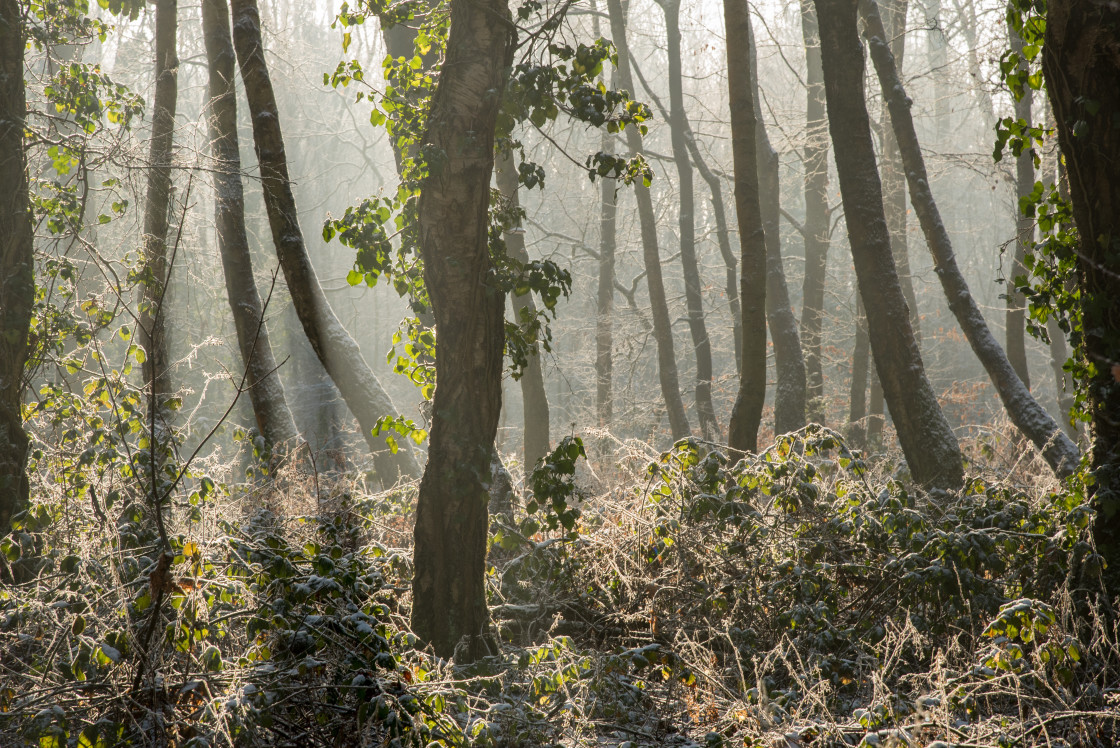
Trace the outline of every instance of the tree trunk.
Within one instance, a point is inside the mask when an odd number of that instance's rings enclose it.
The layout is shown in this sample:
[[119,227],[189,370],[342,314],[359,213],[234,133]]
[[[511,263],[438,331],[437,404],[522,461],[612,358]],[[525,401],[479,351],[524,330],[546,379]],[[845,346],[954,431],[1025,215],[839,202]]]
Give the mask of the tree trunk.
[[[897,140],[890,126],[889,113],[884,105],[881,118],[883,150],[881,167],[885,212],[894,257],[904,295],[909,309],[911,325],[920,351],[921,341],[920,313],[909,262],[907,215],[907,195],[905,177]],[[887,0],[884,4],[884,21],[891,50],[894,55],[900,76],[905,52],[907,0]]]
[[[1022,433],[1034,443],[1053,470],[1060,476],[1071,474],[1079,461],[1078,450],[1020,380],[987,325],[956,262],[950,239],[934,200],[909,108],[910,104],[897,74],[876,5],[873,0],[863,0],[862,8],[871,52],[901,151],[909,186],[910,197],[935,264],[935,270],[945,292],[949,306],[975,353],[985,368],[1011,420]],[[891,412],[897,419],[897,412],[892,403]]]
[[[737,375],[741,366],[742,344],[741,311],[738,290],[737,260],[731,247],[730,235],[722,191],[721,179],[708,165],[700,151],[687,118],[683,121],[686,129],[686,143],[694,165],[709,188],[716,228],[718,246],[726,268],[725,292],[727,296],[733,330],[736,370]],[[659,110],[665,120],[669,120],[670,116],[655,93],[642,74],[640,67],[634,66],[634,72],[639,79],[647,95]]]
[[824,80],[821,62],[820,39],[816,10],[811,0],[801,0],[802,31],[806,53],[807,81],[807,99],[806,110],[807,130],[803,156],[804,170],[804,196],[806,209],[804,226],[805,268],[800,336],[804,349],[807,385],[807,416],[810,421],[824,424],[825,414],[822,351],[823,314],[828,252],[830,241],[830,213],[828,205],[828,137]]
[[24,137],[24,122],[26,115],[26,94],[24,86],[24,60],[25,38],[23,31],[21,5],[17,0],[0,0],[0,186],[0,277],[0,538],[9,532],[11,516],[23,509],[29,498],[29,485],[26,470],[29,439],[24,429],[21,408],[24,369],[28,356],[28,337],[35,297],[33,232]]
[[1090,373],[1086,382],[1093,442],[1091,464],[1095,480],[1091,496],[1096,511],[1093,530],[1097,548],[1106,560],[1110,597],[1120,593],[1120,308],[1115,301],[1120,298],[1120,182],[1116,177],[1116,165],[1120,155],[1120,95],[1115,82],[1120,79],[1120,12],[1113,3],[1064,0],[1051,0],[1048,6],[1043,67],[1059,133],[1059,140],[1068,171],[1074,219],[1079,238],[1077,275],[1082,307],[1083,351]]
[[[450,32],[445,59],[431,104],[425,146],[429,163],[438,158],[439,167],[422,184],[419,208],[420,249],[437,329],[436,382],[428,464],[420,485],[415,532],[412,629],[441,656],[472,660],[487,653],[489,619],[484,588],[487,534],[487,484],[501,406],[504,336],[504,296],[490,280],[494,270],[488,243],[490,184],[494,163],[494,128],[514,50],[515,36],[505,0],[452,0]],[[466,649],[456,652],[456,645],[465,637]]]
[[234,44],[247,96],[268,217],[278,258],[300,322],[313,349],[354,415],[372,453],[376,470],[383,485],[390,485],[401,475],[414,478],[420,471],[407,440],[398,440],[399,448],[394,455],[381,438],[372,433],[380,416],[396,416],[398,411],[363,357],[358,346],[331,309],[319,283],[305,246],[291,185],[275,96],[264,56],[257,0],[232,0]]
[[[656,222],[649,188],[637,183],[635,190],[643,248],[643,257],[658,355],[658,371],[662,394],[669,417],[670,428],[674,441],[689,436],[690,429],[680,392],[678,371],[675,357],[673,337],[659,254]],[[617,69],[622,89],[634,91],[631,63],[625,29],[625,16],[621,0],[607,0],[612,35],[617,51]],[[635,127],[627,127],[625,131],[628,148],[633,156],[642,153],[642,136]]]
[[1071,413],[1075,405],[1074,386],[1072,377],[1064,367],[1069,358],[1069,351],[1066,339],[1066,334],[1052,316],[1047,322],[1047,331],[1050,342],[1050,365],[1054,375],[1056,396],[1059,412],[1058,421],[1069,438],[1076,443],[1080,436],[1076,427],[1071,420]]
[[870,360],[870,341],[867,328],[867,323],[862,301],[857,296],[857,309],[855,339],[853,354],[850,393],[849,425],[846,436],[853,447],[864,450],[867,446],[867,422],[868,410],[867,406],[868,376]]
[[244,198],[238,140],[235,83],[235,57],[232,42],[228,4],[226,0],[202,0],[203,29],[209,70],[209,132],[214,163],[215,201],[215,225],[224,273],[228,300],[231,307],[243,364],[247,368],[245,381],[258,429],[270,452],[294,447],[299,435],[285,397],[264,319],[264,310],[254,277],[245,224]]
[[[1026,253],[1034,235],[1034,217],[1021,212],[1019,200],[1030,195],[1034,189],[1035,175],[1032,148],[1025,149],[1016,160],[1016,199],[1014,208],[1016,233],[1015,238],[1015,247],[1010,271],[1007,275],[1006,304],[1006,346],[1007,358],[1019,378],[1027,389],[1031,387],[1027,360],[1025,334],[1026,320],[1026,299],[1016,288],[1015,278],[1029,275],[1024,264]],[[1015,114],[1017,119],[1025,121],[1028,128],[1033,124],[1032,117],[1033,91],[1029,86],[1024,86],[1022,96],[1015,104]],[[1013,27],[1008,26],[1009,41],[1012,50],[1021,53],[1025,44]],[[1020,65],[1020,71],[1027,67],[1024,63]]]
[[695,203],[692,165],[688,149],[689,126],[684,108],[680,21],[680,0],[657,0],[663,10],[666,22],[670,113],[669,119],[672,153],[678,176],[678,226],[681,258],[690,331],[696,358],[696,379],[695,398],[701,434],[707,439],[716,438],[720,433],[712,401],[712,385],[713,371],[710,339],[707,332],[704,316],[701,278],[696,256],[695,235]]
[[[617,192],[618,186],[614,180],[602,179],[600,186],[600,236],[596,326],[596,409],[599,426],[610,430],[613,423],[613,331],[614,285],[616,281],[615,258],[617,243]],[[603,134],[602,149],[609,153],[612,140],[609,134]]]
[[[530,356],[520,380],[524,406],[523,465],[527,475],[550,451],[550,422],[549,408],[540,357],[535,354]],[[501,155],[497,165],[497,181],[499,189],[515,208],[519,208],[518,177],[511,153]],[[525,246],[524,233],[508,233],[505,238],[507,250],[512,257],[523,264],[528,264],[529,259]],[[520,321],[525,313],[534,318],[537,310],[530,293],[518,296],[515,292],[511,297],[515,320]]]
[[761,213],[763,221],[766,250],[766,305],[768,325],[774,348],[776,379],[774,406],[776,436],[800,429],[806,424],[806,371],[797,324],[789,298],[782,258],[780,228],[781,211],[780,206],[779,155],[771,146],[761,113],[761,91],[758,77],[753,28],[750,37],[751,61],[752,101],[755,118],[755,140]]
[[962,457],[957,440],[944,416],[926,374],[909,321],[909,315],[892,257],[863,88],[863,52],[858,35],[856,0],[815,0],[820,25],[829,121],[851,248],[861,297],[865,305],[874,360],[907,462],[915,480],[922,485],[945,488],[959,488],[963,482]]
[[177,0],[158,0],[155,11],[155,90],[152,111],[152,130],[144,216],[143,243],[145,282],[139,322],[141,346],[146,350],[142,370],[146,386],[150,388],[148,417],[151,443],[149,468],[152,491],[156,491],[157,474],[161,472],[163,447],[166,441],[170,412],[166,403],[172,392],[167,344],[164,304],[169,278],[167,247],[172,182],[171,169],[174,127],[177,101],[177,76],[179,63],[176,50],[177,24]]
[[767,247],[759,194],[756,120],[751,70],[751,55],[749,10],[746,0],[723,0],[727,45],[729,100],[736,204],[741,248],[740,280],[741,284],[743,348],[739,391],[730,417],[728,443],[731,449],[742,452],[758,452],[758,432],[765,398],[766,376],[766,351]]

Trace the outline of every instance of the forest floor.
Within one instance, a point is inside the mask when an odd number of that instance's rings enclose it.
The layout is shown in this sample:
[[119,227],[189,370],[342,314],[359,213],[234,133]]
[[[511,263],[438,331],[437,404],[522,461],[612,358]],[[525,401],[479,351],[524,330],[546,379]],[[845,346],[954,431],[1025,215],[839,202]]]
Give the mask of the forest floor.
[[1120,658],[1112,611],[1094,607],[1098,562],[1085,532],[1090,516],[1078,485],[1060,486],[1012,440],[997,435],[970,445],[969,484],[964,492],[928,494],[911,486],[896,454],[862,455],[829,431],[813,426],[736,465],[703,443],[683,442],[665,454],[597,432],[588,437],[573,476],[577,442],[564,441],[550,460],[556,476],[550,496],[527,496],[524,477],[513,467],[516,503],[492,522],[488,596],[498,643],[493,655],[467,666],[423,651],[408,630],[414,485],[370,491],[362,474],[287,468],[253,484],[231,484],[220,460],[195,467],[187,489],[165,517],[175,559],[160,569],[154,525],[141,498],[102,485],[74,500],[48,486],[3,549],[7,575],[23,579],[0,586],[0,745],[53,747],[129,745],[214,746],[548,745],[709,746],[1110,746],[1120,742]]

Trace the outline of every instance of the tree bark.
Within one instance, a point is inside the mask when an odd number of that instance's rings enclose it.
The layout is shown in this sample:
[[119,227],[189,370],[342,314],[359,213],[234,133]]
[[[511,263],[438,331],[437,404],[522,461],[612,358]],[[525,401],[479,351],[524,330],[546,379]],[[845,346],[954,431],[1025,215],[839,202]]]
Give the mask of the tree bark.
[[870,366],[870,341],[867,328],[867,323],[862,301],[857,295],[857,314],[852,366],[850,393],[849,424],[847,431],[847,437],[852,446],[859,449],[865,449],[867,445],[867,437],[868,425],[866,420],[868,415],[867,397],[868,389],[868,374]]
[[705,439],[714,439],[720,432],[712,401],[712,383],[713,373],[711,345],[704,318],[701,277],[696,256],[695,235],[695,204],[692,162],[688,150],[689,127],[684,105],[681,50],[680,11],[681,0],[657,0],[663,10],[666,24],[670,110],[669,122],[673,157],[678,177],[678,227],[689,327],[696,358],[696,376],[695,399],[701,433]]
[[[709,188],[715,221],[718,247],[726,268],[725,290],[733,326],[734,346],[737,376],[741,367],[742,345],[741,310],[738,292],[738,283],[737,260],[731,247],[730,235],[722,191],[721,177],[711,170],[701,153],[687,118],[683,121],[686,129],[686,143],[694,165]],[[666,120],[670,119],[669,114],[642,74],[640,68],[634,65],[634,71],[648,96]]]
[[376,471],[383,484],[392,484],[401,475],[414,478],[420,471],[407,440],[398,440],[399,448],[395,455],[373,431],[380,416],[397,415],[398,411],[363,357],[357,344],[345,329],[330,307],[309,258],[301,231],[289,174],[275,96],[264,56],[257,0],[232,0],[234,45],[247,96],[266,207],[277,255],[299,319],[313,349],[357,420],[373,456]]
[[[602,179],[600,186],[600,220],[599,265],[596,324],[596,410],[599,426],[610,430],[613,423],[613,329],[614,287],[616,280],[615,258],[617,243],[617,185],[614,180]],[[602,150],[609,153],[612,140],[609,134],[603,133]]]
[[232,42],[228,4],[226,0],[202,0],[202,17],[209,76],[209,131],[214,162],[215,222],[219,251],[221,255],[228,299],[233,315],[239,347],[247,375],[245,380],[258,429],[270,452],[294,447],[299,434],[286,400],[264,319],[264,310],[254,277],[245,224],[245,208],[238,140],[235,83],[235,55]]
[[775,356],[776,382],[774,404],[775,436],[802,429],[806,423],[806,372],[797,323],[789,298],[782,258],[780,227],[780,158],[771,145],[761,113],[761,92],[757,71],[753,28],[750,33],[752,102],[755,118],[755,140],[761,213],[763,222],[766,251],[766,302],[767,320]]
[[[422,185],[419,207],[420,250],[437,329],[436,379],[429,459],[420,485],[415,534],[412,627],[440,656],[473,659],[487,653],[489,620],[484,587],[487,532],[487,483],[501,407],[505,299],[492,280],[493,268],[488,241],[490,184],[494,163],[494,128],[514,50],[515,36],[505,0],[452,0],[450,31],[446,55],[431,105],[425,142],[430,174]],[[465,637],[466,648],[456,653],[456,645]]]
[[172,181],[171,171],[173,140],[177,100],[177,76],[179,63],[176,50],[177,26],[177,0],[158,0],[155,11],[155,90],[152,108],[152,123],[143,233],[145,280],[139,323],[141,344],[145,351],[142,373],[149,392],[149,415],[152,463],[149,467],[153,488],[161,466],[162,446],[166,440],[170,413],[167,402],[172,390],[169,366],[164,305],[169,277],[167,247]]
[[758,452],[758,431],[765,399],[766,365],[767,247],[759,193],[756,121],[751,70],[751,54],[749,10],[746,0],[723,0],[727,47],[729,99],[734,171],[735,197],[741,248],[740,280],[741,284],[743,348],[739,391],[730,417],[728,443],[731,449],[741,452]]
[[[1006,351],[1008,360],[1025,387],[1029,390],[1031,386],[1026,351],[1026,299],[1016,288],[1015,278],[1029,275],[1024,264],[1028,246],[1034,238],[1034,218],[1021,212],[1019,200],[1030,195],[1034,189],[1035,175],[1032,148],[1024,150],[1016,160],[1016,201],[1014,206],[1015,228],[1015,247],[1010,271],[1007,275],[1006,304]],[[1032,117],[1033,89],[1025,85],[1022,97],[1015,102],[1015,118],[1025,121],[1029,128],[1033,123]],[[1011,49],[1019,53],[1023,51],[1024,42],[1014,28],[1009,25],[1008,32]],[[1028,66],[1024,63],[1019,66],[1021,72]]]
[[0,184],[5,188],[0,193],[0,348],[0,538],[9,532],[11,516],[23,509],[29,499],[29,485],[26,469],[29,440],[23,425],[21,407],[24,368],[29,355],[28,338],[35,297],[33,232],[25,147],[23,138],[26,113],[26,94],[24,84],[24,60],[25,38],[22,25],[21,3],[16,0],[0,0]]
[[[672,436],[675,441],[689,436],[690,429],[680,392],[678,371],[675,356],[673,337],[659,254],[656,222],[649,188],[637,183],[635,190],[643,248],[643,258],[650,301],[655,340],[657,345],[659,378],[662,394],[668,414]],[[634,91],[630,57],[625,28],[625,15],[621,0],[607,0],[612,36],[617,52],[617,70],[622,89]],[[625,132],[628,148],[633,156],[643,153],[642,136],[635,127],[626,127]]]
[[828,252],[830,241],[830,213],[828,205],[828,136],[824,80],[821,59],[819,26],[813,0],[801,0],[802,31],[806,53],[807,97],[806,109],[807,131],[803,153],[805,214],[804,233],[805,268],[800,336],[804,349],[807,386],[807,417],[811,422],[825,423],[825,406],[822,353],[823,314]]
[[[920,351],[921,341],[920,311],[911,272],[908,247],[907,194],[905,176],[898,143],[890,124],[889,114],[884,104],[881,118],[883,151],[881,168],[885,211],[892,249],[902,288],[909,308],[911,325]],[[887,37],[900,77],[905,53],[907,0],[886,0],[883,5],[884,25],[887,30]]]
[[1120,298],[1120,182],[1116,178],[1116,163],[1120,156],[1120,95],[1115,82],[1120,79],[1120,12],[1113,3],[1095,1],[1051,0],[1048,6],[1043,67],[1068,172],[1074,220],[1079,238],[1077,279],[1082,305],[1083,350],[1089,373],[1086,383],[1093,446],[1090,464],[1096,481],[1091,490],[1095,514],[1093,531],[1098,551],[1106,558],[1109,596],[1120,594],[1120,308],[1115,301]]
[[[524,406],[523,455],[523,464],[527,475],[550,451],[550,414],[540,357],[534,353],[529,358],[520,380]],[[507,153],[500,157],[497,166],[497,181],[499,189],[515,208],[519,208],[518,178],[511,154]],[[523,233],[510,233],[505,236],[506,248],[512,257],[523,264],[529,264]],[[511,299],[515,320],[520,321],[524,313],[535,317],[536,311],[534,301],[529,293],[522,295],[512,294]]]
[[822,54],[830,128],[851,247],[860,293],[865,305],[874,360],[911,474],[918,483],[937,488],[959,488],[963,483],[963,465],[959,445],[941,409],[926,374],[909,321],[909,314],[892,257],[863,86],[863,52],[857,31],[857,0],[815,0],[821,30]]
[[[870,49],[900,148],[909,186],[910,197],[935,264],[935,271],[945,292],[949,306],[975,353],[985,368],[1011,420],[1022,433],[1034,443],[1052,469],[1060,476],[1071,475],[1080,460],[1076,446],[1035,399],[1017,375],[989,328],[956,262],[951,242],[931,192],[929,180],[909,109],[910,104],[896,71],[875,0],[861,0]],[[892,402],[891,413],[898,418]]]

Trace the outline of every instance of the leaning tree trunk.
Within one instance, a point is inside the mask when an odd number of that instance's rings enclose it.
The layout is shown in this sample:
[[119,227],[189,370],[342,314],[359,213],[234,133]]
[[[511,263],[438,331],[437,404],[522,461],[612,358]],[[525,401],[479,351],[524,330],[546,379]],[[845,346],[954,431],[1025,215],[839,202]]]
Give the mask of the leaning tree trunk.
[[[910,111],[910,104],[897,73],[875,0],[862,0],[861,6],[867,30],[870,49],[900,148],[907,176],[911,200],[935,263],[935,271],[945,292],[949,306],[975,353],[986,370],[1011,420],[1022,433],[1034,443],[1053,470],[1060,476],[1071,474],[1076,468],[1080,458],[1076,446],[1035,399],[1017,375],[989,328],[956,262],[951,242],[931,192],[929,181]],[[891,414],[897,414],[892,402]]]
[[[907,195],[905,176],[898,143],[890,126],[889,113],[884,105],[881,120],[883,149],[881,169],[885,212],[895,261],[903,291],[909,308],[911,325],[920,350],[922,341],[919,308],[911,271],[908,246]],[[905,52],[907,0],[886,0],[883,6],[888,39],[900,76]]]
[[909,320],[908,312],[894,263],[886,223],[863,87],[863,51],[857,28],[856,0],[815,0],[821,29],[822,54],[830,128],[847,225],[860,294],[864,302],[874,360],[907,462],[915,480],[922,485],[953,489],[963,485],[963,465],[959,445],[941,409],[925,372]]
[[756,120],[752,82],[749,9],[746,0],[724,0],[724,13],[727,36],[728,83],[736,207],[742,256],[740,270],[742,309],[743,351],[739,391],[730,417],[728,445],[735,451],[758,452],[758,433],[765,397],[766,375],[766,316],[767,247],[759,195]]
[[1075,227],[1079,236],[1077,279],[1082,309],[1083,353],[1090,372],[1084,384],[1087,392],[1093,442],[1091,464],[1095,479],[1091,499],[1096,510],[1093,529],[1097,548],[1108,564],[1108,590],[1111,598],[1120,593],[1120,306],[1115,301],[1120,298],[1120,181],[1116,177],[1120,148],[1120,91],[1115,84],[1120,78],[1120,10],[1112,3],[1065,0],[1049,0],[1042,64],[1068,172]]
[[760,199],[766,246],[766,299],[767,319],[775,356],[776,382],[774,404],[775,434],[779,435],[800,429],[806,425],[806,371],[797,325],[789,298],[781,254],[779,156],[770,143],[761,112],[761,91],[758,76],[753,29],[750,34],[752,95],[753,110],[755,115],[756,153]]
[[[520,379],[524,406],[523,463],[526,475],[550,452],[550,414],[540,357],[538,354],[531,354]],[[505,153],[499,160],[497,166],[497,181],[499,189],[517,211],[520,207],[518,189],[518,178],[511,154]],[[519,323],[527,314],[529,318],[536,317],[536,307],[530,294],[518,295],[514,293],[511,298],[515,321]],[[529,261],[523,233],[513,232],[505,236],[507,251],[518,262],[527,265]]]
[[141,344],[145,352],[142,372],[148,389],[150,445],[148,456],[152,495],[159,491],[157,484],[162,465],[170,413],[167,402],[172,392],[164,309],[169,273],[167,246],[172,181],[171,170],[174,126],[177,100],[177,76],[179,63],[176,50],[177,24],[177,0],[158,0],[155,11],[155,87],[143,233],[145,280],[139,323]]
[[234,44],[245,88],[253,126],[254,140],[269,221],[278,258],[298,317],[311,346],[357,420],[373,456],[379,479],[385,484],[391,484],[401,475],[414,478],[420,471],[408,442],[401,440],[395,454],[373,433],[380,416],[396,416],[398,411],[363,357],[357,344],[345,329],[332,310],[319,283],[304,242],[290,180],[275,96],[264,55],[257,0],[232,0]]
[[29,486],[26,470],[29,439],[24,429],[21,408],[24,369],[28,356],[28,337],[35,297],[33,240],[24,134],[26,99],[24,84],[24,60],[25,38],[22,26],[21,3],[16,0],[0,0],[0,185],[4,185],[0,197],[0,350],[0,537],[9,533],[11,517],[25,506],[29,498]]
[[254,277],[245,224],[245,210],[238,140],[235,83],[235,61],[227,0],[202,0],[203,31],[209,70],[210,140],[214,160],[215,204],[215,223],[219,251],[221,255],[228,299],[233,315],[239,347],[246,373],[245,381],[259,431],[270,450],[294,447],[299,434],[286,401],[264,319],[264,310]]
[[[1034,233],[1034,218],[1020,210],[1020,201],[1032,193],[1035,181],[1034,158],[1032,148],[1025,148],[1016,160],[1016,199],[1014,208],[1016,232],[1015,237],[1015,247],[1010,271],[1007,275],[1006,304],[1006,351],[1008,360],[1025,387],[1029,390],[1031,386],[1026,351],[1026,298],[1016,288],[1015,278],[1028,275],[1024,262],[1028,247],[1032,241]],[[1023,87],[1022,96],[1015,103],[1015,116],[1029,127],[1033,125],[1032,116],[1033,90],[1029,85]],[[1024,46],[1023,38],[1009,24],[1008,31],[1011,49],[1021,54]],[[1023,61],[1020,65],[1020,72],[1027,72],[1029,66]]]
[[[484,585],[487,542],[487,483],[500,413],[504,339],[504,294],[495,287],[488,240],[490,184],[494,161],[494,128],[514,50],[515,36],[505,0],[451,0],[451,25],[446,56],[431,104],[424,150],[438,153],[441,167],[422,183],[419,207],[420,250],[437,329],[436,377],[429,458],[419,490],[415,535],[412,629],[441,656],[474,659],[486,653],[489,621]],[[466,649],[456,654],[456,646],[465,636]]]
[[[675,356],[673,336],[662,272],[657,236],[657,226],[649,188],[642,184],[636,184],[635,191],[643,248],[643,258],[650,301],[655,340],[657,345],[659,382],[669,419],[671,432],[674,440],[688,437],[690,429],[680,392],[678,371]],[[617,70],[622,89],[634,91],[630,57],[625,28],[625,16],[621,0],[607,0],[612,36],[617,52]],[[641,135],[635,127],[626,127],[625,131],[628,148],[633,156],[640,154],[643,148]]]
[[695,203],[692,165],[687,143],[689,132],[687,117],[684,106],[680,20],[680,0],[657,0],[664,12],[666,24],[670,110],[669,120],[672,152],[678,175],[678,227],[689,327],[696,358],[696,378],[695,399],[701,434],[707,439],[714,439],[720,432],[712,401],[712,385],[713,371],[710,339],[707,332],[704,316],[701,278],[696,256],[695,235]]
[[828,205],[828,136],[824,82],[820,48],[820,38],[816,12],[812,0],[801,0],[802,30],[806,55],[807,102],[806,107],[807,134],[803,152],[805,213],[804,234],[805,267],[800,336],[804,349],[807,385],[807,416],[810,421],[824,423],[826,406],[824,394],[822,352],[822,339],[824,296],[830,235],[830,213]]

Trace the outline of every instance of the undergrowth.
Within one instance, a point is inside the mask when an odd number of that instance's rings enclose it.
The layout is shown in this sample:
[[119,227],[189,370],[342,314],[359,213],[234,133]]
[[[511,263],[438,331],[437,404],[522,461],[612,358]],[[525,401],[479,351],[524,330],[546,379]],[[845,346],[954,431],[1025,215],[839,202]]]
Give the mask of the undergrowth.
[[82,485],[50,483],[52,456],[44,452],[37,465],[38,497],[3,547],[7,579],[0,590],[0,744],[52,747],[132,745],[216,746],[815,745],[1113,745],[1117,732],[1114,630],[1090,603],[1100,561],[1086,540],[1090,512],[1078,485],[1052,486],[1025,467],[1009,477],[976,466],[964,492],[925,494],[884,461],[870,464],[833,432],[812,425],[737,463],[711,445],[685,440],[663,455],[597,433],[594,445],[565,439],[532,476],[517,476],[525,501],[493,519],[488,583],[500,654],[469,665],[433,657],[408,630],[411,520],[415,486],[373,493],[357,478],[317,476],[300,462],[253,484],[236,483],[214,463],[194,466],[165,510],[173,558],[163,564],[149,503],[91,467]]

